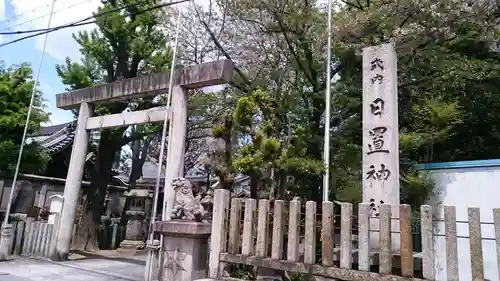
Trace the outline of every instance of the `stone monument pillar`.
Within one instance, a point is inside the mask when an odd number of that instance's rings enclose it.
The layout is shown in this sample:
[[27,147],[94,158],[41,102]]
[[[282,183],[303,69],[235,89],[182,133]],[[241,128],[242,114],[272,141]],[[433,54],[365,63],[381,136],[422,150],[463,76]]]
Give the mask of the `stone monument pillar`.
[[205,213],[199,199],[194,198],[192,190],[192,186],[189,181],[183,178],[175,178],[172,182],[173,189],[175,193],[175,203],[172,210],[171,220],[158,222],[154,223],[153,230],[158,233],[163,237],[163,244],[161,248],[163,252],[163,264],[159,270],[159,280],[164,281],[189,281],[206,278],[208,254],[208,240],[211,233],[211,224],[203,221]]
[[370,243],[372,248],[379,248],[379,238],[378,233],[379,227],[379,205],[388,204],[392,206],[392,246],[395,251],[399,250],[399,225],[398,221],[399,215],[400,193],[399,162],[399,138],[398,115],[397,66],[397,57],[394,44],[390,43],[363,48],[363,154],[362,158],[363,174],[363,203],[370,204],[371,212],[370,229],[375,231],[370,234]]
[[143,249],[145,245],[144,240],[144,222],[146,213],[145,211],[146,201],[149,200],[150,196],[149,190],[145,189],[135,189],[133,190],[127,191],[123,194],[127,197],[127,200],[130,200],[129,209],[124,212],[128,217],[128,221],[126,226],[125,239],[120,244],[120,248],[124,249],[135,250]]

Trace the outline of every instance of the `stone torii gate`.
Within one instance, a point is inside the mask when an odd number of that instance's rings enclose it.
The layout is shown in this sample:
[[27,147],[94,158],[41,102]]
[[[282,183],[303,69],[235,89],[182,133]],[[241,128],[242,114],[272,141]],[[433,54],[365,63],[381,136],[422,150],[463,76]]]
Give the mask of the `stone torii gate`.
[[167,167],[164,191],[164,209],[171,208],[173,203],[168,197],[171,193],[169,181],[176,177],[183,176],[187,115],[187,90],[229,83],[232,77],[233,65],[230,60],[221,60],[202,64],[190,66],[175,70],[174,80],[170,108],[160,107],[147,110],[93,117],[93,104],[102,104],[142,97],[159,95],[168,90],[170,78],[170,71],[121,80],[115,82],[58,94],[56,98],[57,107],[63,109],[79,109],[76,130],[64,192],[64,202],[57,232],[56,249],[51,258],[55,260],[66,260],[68,257],[73,230],[88,144],[90,130],[118,127],[163,121],[168,111],[171,129],[168,137],[169,147],[167,158],[168,167]]

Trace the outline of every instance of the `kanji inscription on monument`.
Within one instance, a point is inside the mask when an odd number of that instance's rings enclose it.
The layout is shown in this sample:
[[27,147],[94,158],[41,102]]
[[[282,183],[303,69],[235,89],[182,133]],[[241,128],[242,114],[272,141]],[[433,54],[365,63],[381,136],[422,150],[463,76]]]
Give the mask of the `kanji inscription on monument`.
[[[399,183],[399,161],[398,128],[397,81],[397,59],[394,45],[390,43],[364,48],[363,53],[363,170],[363,202],[372,204],[372,215],[377,218],[379,202],[393,205],[397,209],[400,202]],[[399,213],[393,207],[393,216]]]

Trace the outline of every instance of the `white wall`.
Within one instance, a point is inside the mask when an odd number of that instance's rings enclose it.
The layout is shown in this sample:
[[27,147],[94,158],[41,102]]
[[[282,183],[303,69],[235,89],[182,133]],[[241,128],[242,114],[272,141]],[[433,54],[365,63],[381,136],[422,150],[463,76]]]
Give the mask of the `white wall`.
[[[494,239],[493,214],[492,208],[500,208],[500,166],[479,167],[472,165],[465,165],[461,168],[457,165],[450,165],[458,168],[447,168],[443,165],[444,169],[430,170],[431,177],[435,180],[437,189],[436,197],[429,203],[435,207],[435,219],[443,219],[443,205],[456,205],[458,246],[459,280],[472,280],[469,241],[468,224],[459,222],[468,220],[468,207],[479,207],[481,214],[484,268],[485,278],[491,280],[500,280],[497,267],[495,241],[486,239]],[[445,258],[445,238],[441,236],[434,236],[436,255],[436,280],[447,281]],[[437,222],[434,227],[434,233],[444,235],[444,222]],[[483,161],[471,161],[469,162],[453,162],[457,163],[470,163],[475,162],[479,164]]]

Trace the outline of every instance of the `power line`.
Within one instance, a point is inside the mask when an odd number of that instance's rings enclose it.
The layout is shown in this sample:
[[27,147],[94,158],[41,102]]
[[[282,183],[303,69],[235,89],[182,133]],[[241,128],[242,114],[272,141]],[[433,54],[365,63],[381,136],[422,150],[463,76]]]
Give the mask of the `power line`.
[[47,3],[39,6],[37,6],[30,11],[28,12],[23,12],[12,16],[6,19],[1,21],[1,23],[4,23],[9,22],[28,13],[34,12],[39,9],[43,7],[51,8],[51,3]]
[[[6,32],[0,32],[0,35],[10,35],[23,34],[39,32],[50,31],[50,30],[57,31],[52,28],[51,29],[43,28],[41,29],[36,29],[20,31]],[[79,21],[70,24],[72,25],[67,27],[74,27],[91,24],[96,22],[96,20],[93,20],[95,21],[79,23]]]
[[[94,0],[86,0],[79,2],[70,6],[68,6],[65,8],[50,12],[51,13],[45,14],[36,18],[31,19],[14,25],[1,29],[0,31],[13,29],[11,28],[19,26],[41,19],[42,19],[48,16],[51,16],[59,12],[64,11],[69,9],[80,5],[87,2],[91,2]],[[11,34],[16,34],[15,32],[13,33],[8,33]]]
[[[38,32],[52,30],[50,29],[58,30],[62,28],[78,26],[82,25],[81,23],[88,20],[110,13],[114,12],[134,6],[140,3],[146,1],[145,0],[134,3],[108,10],[92,16],[90,16],[81,20],[76,21],[72,23],[59,26],[53,28],[37,29],[26,30],[22,31],[4,32],[0,32],[0,35],[8,35],[28,33]],[[68,9],[82,3],[87,2],[93,0],[86,0],[75,5],[48,14],[25,22],[21,24],[39,19],[44,17],[48,15],[52,15],[60,11]],[[95,23],[97,21],[86,23],[87,24]],[[6,28],[9,29],[11,28]],[[5,30],[7,29],[2,29]],[[45,33],[40,33],[43,34]]]
[[[81,26],[95,23],[98,21],[91,19],[96,19],[110,13],[115,12],[137,5],[138,3],[131,4],[105,11],[95,15],[79,20],[75,22],[63,25],[58,26],[53,28],[42,29],[38,33],[26,36],[7,42],[3,44],[0,44],[0,48],[11,44],[15,43],[41,35],[53,32],[59,30],[67,28]],[[129,13],[128,16],[132,15],[136,15],[156,9],[174,5],[189,1],[190,0],[178,0],[178,1],[161,4],[139,11],[133,13]],[[26,30],[25,33],[29,33]],[[0,33],[1,35],[5,33]]]

